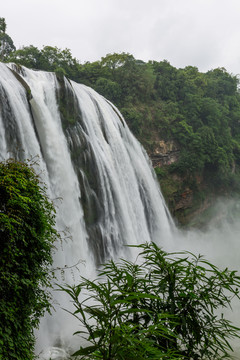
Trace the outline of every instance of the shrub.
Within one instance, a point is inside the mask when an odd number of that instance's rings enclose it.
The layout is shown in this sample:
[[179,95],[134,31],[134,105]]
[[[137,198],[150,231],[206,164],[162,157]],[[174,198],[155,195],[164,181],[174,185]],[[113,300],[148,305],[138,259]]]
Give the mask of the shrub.
[[[61,288],[70,295],[76,308],[73,315],[77,317],[85,329],[75,333],[81,335],[92,344],[87,347],[81,347],[74,355],[81,359],[127,360],[134,359],[216,359],[229,358],[229,353],[232,349],[228,339],[239,336],[239,329],[233,326],[223,315],[217,316],[216,310],[229,307],[233,296],[239,297],[238,288],[240,284],[240,278],[235,271],[220,270],[201,256],[196,256],[187,252],[169,254],[160,249],[155,243],[140,245],[142,260],[140,264],[122,260],[119,264],[112,261],[104,265],[98,279],[94,281],[83,279],[78,286]],[[85,291],[88,295],[83,297]]]
[[45,188],[40,186],[38,177],[35,173],[30,164],[10,160],[0,163],[0,294],[0,359],[7,360],[16,359],[20,360],[33,359],[34,338],[33,330],[39,323],[39,319],[45,310],[49,310],[50,306],[48,293],[43,288],[49,285],[50,277],[48,268],[52,261],[51,255],[53,243],[57,236],[54,226],[54,209],[52,203],[47,199]]

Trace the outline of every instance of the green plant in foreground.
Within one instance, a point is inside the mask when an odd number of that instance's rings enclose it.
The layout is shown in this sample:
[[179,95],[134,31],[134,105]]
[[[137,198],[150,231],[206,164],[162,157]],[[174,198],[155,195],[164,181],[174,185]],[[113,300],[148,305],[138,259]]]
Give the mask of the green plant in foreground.
[[215,311],[231,306],[231,300],[235,296],[239,299],[238,287],[240,286],[240,278],[235,271],[220,270],[201,256],[196,256],[188,252],[178,253],[166,253],[153,243],[138,246],[140,252],[138,264],[124,260],[118,263],[111,261],[105,264],[99,274],[99,278],[94,281],[83,278],[79,285],[62,287],[71,297],[76,310],[72,314],[80,320],[82,329],[74,334],[80,334],[89,344],[85,347],[81,346],[73,355],[80,359],[128,360],[141,359],[222,359],[230,358],[231,346],[229,342],[230,338],[239,337],[240,329],[234,326],[222,315],[218,316]]
[[44,290],[50,284],[49,266],[52,262],[52,252],[53,242],[58,236],[54,228],[55,218],[55,213],[52,203],[48,200],[44,187],[40,186],[39,179],[30,164],[10,160],[0,163],[0,295],[0,360],[29,360],[34,358],[34,341],[33,328],[37,327],[44,311],[50,309],[49,294]]

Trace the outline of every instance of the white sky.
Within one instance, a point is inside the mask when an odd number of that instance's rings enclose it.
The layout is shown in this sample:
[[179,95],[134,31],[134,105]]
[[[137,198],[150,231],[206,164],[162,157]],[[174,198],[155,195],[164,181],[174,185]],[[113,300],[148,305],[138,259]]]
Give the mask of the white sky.
[[7,32],[12,38],[17,48],[31,44],[40,48],[45,45],[56,46],[62,49],[69,48],[73,56],[82,62],[99,60],[108,53],[119,52],[127,52],[144,61],[153,60],[159,61],[166,59],[174,66],[181,68],[188,65],[197,66],[200,71],[206,71],[218,67],[225,67],[229,72],[236,74],[240,73],[240,0],[1,0],[0,17],[5,17],[7,25]]

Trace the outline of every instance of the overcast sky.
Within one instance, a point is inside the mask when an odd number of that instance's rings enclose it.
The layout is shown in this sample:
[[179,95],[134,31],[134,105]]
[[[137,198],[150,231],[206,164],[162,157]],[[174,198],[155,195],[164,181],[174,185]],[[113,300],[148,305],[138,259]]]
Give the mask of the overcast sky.
[[200,71],[206,71],[218,67],[224,67],[233,74],[240,74],[240,0],[1,0],[0,17],[5,17],[7,25],[7,32],[12,38],[17,48],[31,44],[40,48],[46,45],[56,46],[62,49],[69,48],[73,56],[82,62],[99,60],[108,53],[119,52],[127,52],[144,61],[153,60],[159,61],[166,59],[174,66],[181,68],[188,65],[197,66]]

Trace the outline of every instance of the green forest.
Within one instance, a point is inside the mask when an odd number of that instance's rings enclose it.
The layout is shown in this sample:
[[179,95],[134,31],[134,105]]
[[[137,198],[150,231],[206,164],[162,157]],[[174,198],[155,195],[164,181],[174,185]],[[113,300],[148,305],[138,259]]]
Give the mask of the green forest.
[[[240,98],[237,76],[230,74],[223,68],[212,69],[205,73],[200,73],[196,67],[190,66],[180,69],[173,67],[167,60],[143,62],[126,53],[116,54],[109,54],[97,61],[81,64],[77,59],[73,57],[69,49],[60,49],[56,47],[46,46],[40,49],[32,45],[16,50],[12,41],[1,56],[4,62],[13,62],[36,70],[54,71],[59,78],[64,75],[73,80],[91,87],[115,104],[119,108],[131,130],[147,151],[152,160],[166,200],[170,209],[175,217],[183,224],[189,221],[195,209],[199,208],[207,200],[210,204],[216,195],[228,195],[239,194],[240,188],[239,176],[240,156]],[[158,147],[160,142],[170,148],[175,149],[176,159],[167,163],[160,164],[155,160]],[[181,207],[181,203],[187,195],[191,201]],[[2,28],[2,43],[9,40]]]
[[[55,72],[58,77],[66,76],[75,81],[90,86],[117,106],[123,115],[129,127],[147,151],[152,160],[164,195],[171,212],[182,224],[189,222],[195,210],[200,208],[206,201],[210,206],[217,195],[235,195],[240,193],[240,178],[239,174],[240,160],[240,95],[238,87],[239,80],[237,76],[229,73],[223,68],[212,69],[205,73],[199,72],[195,66],[188,66],[182,69],[175,68],[166,60],[145,62],[141,60],[135,59],[133,55],[126,53],[116,54],[108,54],[98,61],[81,63],[73,57],[69,49],[60,49],[56,47],[46,46],[40,49],[32,45],[23,47],[16,50],[12,40],[6,33],[6,24],[4,18],[0,25],[1,59],[5,62],[12,62],[34,69]],[[159,143],[169,149],[166,154],[159,155]],[[171,153],[175,153],[175,158],[171,161]],[[166,161],[161,160],[165,157]]]

